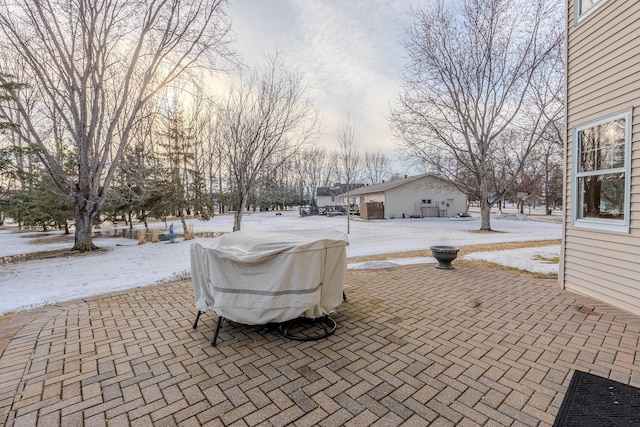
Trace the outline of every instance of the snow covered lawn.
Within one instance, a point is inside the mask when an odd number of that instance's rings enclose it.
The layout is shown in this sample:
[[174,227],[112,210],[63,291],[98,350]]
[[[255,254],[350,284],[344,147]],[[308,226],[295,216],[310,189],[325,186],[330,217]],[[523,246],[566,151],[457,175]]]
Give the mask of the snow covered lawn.
[[[188,277],[190,273],[189,246],[193,241],[210,246],[212,238],[199,237],[191,242],[178,238],[175,244],[166,242],[138,244],[136,240],[119,237],[101,237],[95,239],[96,245],[109,251],[73,257],[44,259],[8,263],[0,265],[0,291],[4,297],[0,301],[0,314],[108,292],[149,285],[163,281]],[[496,233],[476,233],[481,223],[477,214],[470,219],[425,218],[365,221],[357,219],[351,219],[347,256],[351,258],[428,249],[432,245],[464,246],[501,243],[552,240],[561,238],[561,223],[540,217],[529,217],[516,215],[496,216],[492,218],[492,227]],[[276,230],[332,228],[347,232],[347,217],[299,216],[297,212],[283,212],[280,216],[273,212],[251,213],[243,218],[242,226],[243,230]],[[560,247],[554,246],[468,254],[465,258],[484,260],[539,273],[557,273],[558,265],[548,263],[547,259],[558,256]],[[72,237],[67,241],[60,241],[62,232],[13,232],[10,226],[0,232],[0,257],[69,248],[73,245]],[[219,215],[208,221],[190,220],[197,235],[208,232],[228,232],[232,230],[233,219],[232,215]],[[436,263],[432,258],[390,258],[386,260],[355,264],[349,264],[349,268],[379,268],[410,263]],[[100,230],[104,235],[117,230],[103,225]],[[173,221],[176,233],[182,234],[180,220]],[[149,227],[166,230],[165,223],[156,223]],[[43,243],[48,237],[51,243]]]

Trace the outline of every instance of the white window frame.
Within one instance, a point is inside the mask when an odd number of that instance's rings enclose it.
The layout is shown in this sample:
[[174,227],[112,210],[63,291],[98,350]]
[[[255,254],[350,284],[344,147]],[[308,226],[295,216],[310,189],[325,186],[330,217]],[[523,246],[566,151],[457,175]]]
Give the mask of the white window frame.
[[[573,145],[572,149],[573,161],[572,194],[572,225],[575,227],[614,232],[629,233],[630,213],[631,162],[632,128],[632,121],[633,113],[631,108],[629,110],[578,126],[573,129]],[[580,144],[578,138],[579,133],[583,130],[601,125],[618,119],[625,119],[625,152],[624,166],[620,168],[605,170],[609,173],[625,173],[625,185],[624,216],[623,220],[600,218],[579,218],[579,213],[582,209],[580,203],[582,190],[579,187],[579,178],[593,174],[593,172],[580,172]]]
[[579,12],[582,0],[575,0],[574,4],[575,16],[575,21],[576,25],[586,19],[591,15],[604,4],[608,0],[600,0],[596,3],[588,10],[584,13],[580,15]]

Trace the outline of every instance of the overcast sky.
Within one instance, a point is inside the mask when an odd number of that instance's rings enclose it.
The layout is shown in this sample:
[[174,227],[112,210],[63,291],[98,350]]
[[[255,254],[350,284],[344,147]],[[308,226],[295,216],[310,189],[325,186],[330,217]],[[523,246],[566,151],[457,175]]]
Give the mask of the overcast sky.
[[323,118],[321,143],[336,151],[337,145],[334,132],[343,117],[350,113],[356,122],[361,146],[367,150],[380,150],[391,157],[395,156],[395,144],[388,131],[389,106],[399,95],[401,74],[405,63],[404,41],[408,29],[413,21],[411,7],[417,1],[405,0],[230,0],[230,11],[233,30],[237,37],[236,48],[246,65],[263,65],[264,55],[278,50],[286,55],[287,63],[297,67],[309,84],[308,94]]

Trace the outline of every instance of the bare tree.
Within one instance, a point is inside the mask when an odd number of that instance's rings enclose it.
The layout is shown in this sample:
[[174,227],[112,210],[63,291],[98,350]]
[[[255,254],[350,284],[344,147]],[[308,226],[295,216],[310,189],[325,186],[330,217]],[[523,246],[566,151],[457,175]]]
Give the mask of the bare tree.
[[255,190],[256,183],[266,169],[275,170],[301,148],[304,144],[313,140],[317,134],[317,115],[311,105],[304,97],[305,86],[300,75],[287,69],[283,56],[277,53],[267,58],[267,65],[255,71],[229,88],[227,98],[219,113],[222,140],[227,144],[224,160],[232,175],[237,196],[237,205],[234,221],[233,231],[240,230],[243,213],[251,192]]
[[216,144],[215,104],[212,98],[206,95],[203,87],[198,85],[191,107],[190,127],[194,132],[194,156],[191,168],[191,204],[196,213],[203,219],[208,219],[214,215],[214,208],[212,184],[215,180],[219,167],[216,162]]
[[335,183],[339,183],[341,178],[339,170],[340,166],[340,162],[339,153],[335,151],[330,151],[328,155],[327,161],[325,167],[321,171],[321,181],[323,186],[329,186]]
[[[549,123],[542,134],[541,146],[536,149],[542,152],[544,175],[544,195],[547,215],[551,215],[552,209],[562,197],[562,179],[564,163],[563,156],[563,144],[565,132],[564,107],[564,74],[551,71],[551,73],[540,73],[538,77],[546,84],[535,85],[541,91],[535,95],[536,104],[543,107],[546,122]],[[558,62],[562,61],[564,57],[558,56]]]
[[[23,121],[19,130],[21,138],[36,149],[41,163],[60,193],[75,203],[75,250],[92,250],[92,224],[100,206],[104,201],[130,137],[130,132],[142,107],[162,89],[190,68],[204,63],[213,68],[216,59],[230,55],[227,49],[229,26],[223,7],[225,0],[182,0],[160,1],[125,0],[39,0],[20,2],[0,0],[0,32],[3,36],[0,48],[23,60],[32,84],[38,91],[39,101],[36,114],[29,114],[18,92],[11,93]],[[70,140],[65,161],[73,161],[77,173],[69,176],[52,151],[52,146],[63,144]],[[64,132],[53,132],[58,122]]]
[[532,158],[528,168],[528,175],[538,174],[539,178],[537,181],[540,195],[543,199],[546,209],[546,214],[551,215],[553,210],[562,198],[563,152],[563,142],[559,133],[550,129],[545,135],[542,141],[537,145],[532,154]]
[[390,169],[391,161],[387,156],[379,151],[365,151],[364,156],[364,174],[369,183],[374,184],[379,183],[388,176]]
[[[562,8],[558,0],[523,1],[519,0],[462,0],[458,11],[439,0],[431,6],[415,11],[416,22],[410,33],[410,39],[406,46],[411,61],[404,76],[404,88],[399,100],[399,106],[392,111],[391,121],[405,153],[425,164],[429,170],[447,178],[469,194],[481,199],[481,230],[490,230],[490,208],[516,180],[532,149],[541,139],[551,122],[547,108],[556,109],[551,92],[539,90],[539,84],[546,84],[540,75],[561,72],[559,60],[563,37]],[[492,182],[502,182],[500,187],[493,186]],[[500,167],[509,161],[509,168]]]
[[327,149],[324,147],[311,147],[302,150],[294,157],[292,165],[300,185],[301,196],[308,195],[311,205],[316,205],[317,187],[327,184],[323,180],[323,173],[327,167]]
[[355,123],[350,115],[345,118],[336,131],[336,136],[339,146],[338,156],[340,177],[346,186],[347,190],[347,233],[350,233],[350,222],[351,206],[352,202],[350,193],[354,184],[361,174],[362,168],[362,158],[360,152],[359,139]]

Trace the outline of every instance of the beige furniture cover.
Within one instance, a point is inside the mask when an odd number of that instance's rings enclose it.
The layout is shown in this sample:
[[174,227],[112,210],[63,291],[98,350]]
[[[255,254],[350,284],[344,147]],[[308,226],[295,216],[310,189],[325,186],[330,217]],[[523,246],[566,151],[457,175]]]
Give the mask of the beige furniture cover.
[[191,245],[191,270],[197,309],[202,312],[214,311],[220,316],[232,321],[249,325],[259,325],[282,322],[300,317],[317,318],[328,314],[342,302],[344,285],[346,277],[346,248],[348,241],[346,234],[332,229],[317,230],[271,231],[240,231],[223,235],[208,248],[196,243]]

